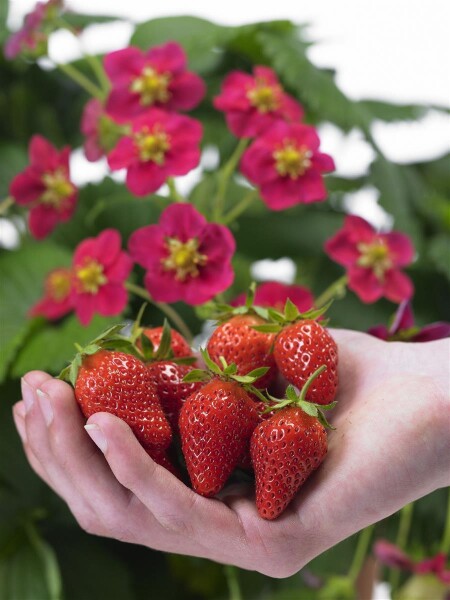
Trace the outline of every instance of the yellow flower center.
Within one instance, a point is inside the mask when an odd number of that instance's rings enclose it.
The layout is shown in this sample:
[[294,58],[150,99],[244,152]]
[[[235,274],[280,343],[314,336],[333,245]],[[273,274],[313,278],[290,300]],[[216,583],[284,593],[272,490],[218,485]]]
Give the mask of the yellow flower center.
[[57,208],[63,203],[65,199],[72,195],[74,190],[73,185],[68,179],[64,171],[58,170],[52,173],[45,173],[42,177],[42,181],[46,188],[45,192],[41,195],[40,200],[43,203]]
[[140,159],[145,162],[152,161],[159,165],[164,164],[166,152],[170,149],[170,138],[165,132],[156,128],[151,132],[148,127],[144,127],[141,131],[135,134],[135,142],[138,148]]
[[279,107],[279,93],[280,91],[279,86],[271,86],[266,84],[265,80],[257,79],[255,87],[254,87],[247,92],[247,97],[253,107],[254,106],[260,113],[266,113],[274,111]]
[[85,293],[96,294],[101,286],[107,283],[107,279],[104,273],[103,265],[93,259],[87,259],[83,265],[76,267],[76,276],[80,291]]
[[360,253],[357,263],[360,267],[371,268],[378,280],[383,280],[385,272],[393,266],[388,247],[385,241],[381,239],[378,239],[371,243],[364,243],[362,242],[357,245],[357,248]]
[[65,299],[69,295],[71,287],[71,279],[70,272],[62,271],[55,271],[49,275],[47,282],[48,290],[49,294],[54,301],[59,302]]
[[198,251],[199,244],[197,239],[193,238],[184,243],[175,238],[167,238],[166,242],[166,246],[169,252],[168,256],[161,261],[164,269],[170,271],[175,271],[175,277],[180,281],[185,281],[188,276],[196,278],[199,274],[199,268],[206,265],[208,257],[202,254]]
[[287,141],[284,145],[273,153],[273,157],[275,161],[275,167],[278,173],[282,176],[288,176],[292,179],[296,179],[304,174],[311,166],[312,151],[305,147],[306,146],[298,147],[293,142]]
[[159,73],[150,66],[146,66],[139,77],[134,80],[131,85],[131,91],[140,94],[140,101],[142,105],[147,106],[155,104],[156,102],[165,103],[170,99],[170,93],[168,88],[171,78],[170,73]]

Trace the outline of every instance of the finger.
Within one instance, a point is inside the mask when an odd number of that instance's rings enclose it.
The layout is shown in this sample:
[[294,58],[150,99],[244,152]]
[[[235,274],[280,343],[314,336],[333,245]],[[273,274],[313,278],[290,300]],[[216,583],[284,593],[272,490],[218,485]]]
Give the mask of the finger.
[[32,469],[46,484],[53,488],[50,480],[45,470],[31,451],[27,443],[25,419],[25,405],[23,401],[16,403],[13,407],[13,417],[15,424],[23,445],[24,451]]
[[136,439],[128,425],[119,419],[107,413],[97,413],[90,418],[87,425],[87,430],[104,454],[114,475],[123,485],[134,493],[153,515],[157,523],[151,532],[152,540],[149,545],[168,551],[204,556],[224,562],[231,562],[242,541],[242,530],[236,515],[220,501],[201,497],[188,488],[174,476],[151,459]]
[[84,426],[85,420],[76,402],[72,388],[68,384],[56,379],[50,379],[42,384],[39,393],[39,400],[43,413],[47,415],[47,423],[49,446],[54,461],[66,475],[74,487],[105,525],[112,524],[117,514],[125,509],[130,501],[130,492],[121,485],[113,475],[104,457],[86,433]]
[[29,450],[35,457],[44,470],[53,489],[64,499],[75,516],[88,514],[92,512],[85,500],[81,498],[75,487],[54,455],[50,446],[49,433],[49,428],[52,424],[48,407],[43,404],[44,410],[40,406],[39,396],[45,395],[43,391],[38,395],[39,385],[43,386],[52,379],[49,375],[39,372],[31,372],[22,379],[22,392],[26,409],[25,421],[27,445]]

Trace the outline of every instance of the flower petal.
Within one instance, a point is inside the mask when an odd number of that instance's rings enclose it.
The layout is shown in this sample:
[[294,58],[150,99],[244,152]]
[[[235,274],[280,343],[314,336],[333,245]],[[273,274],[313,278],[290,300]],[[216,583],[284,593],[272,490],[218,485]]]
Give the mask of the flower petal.
[[151,48],[146,54],[146,61],[152,65],[158,72],[162,73],[169,72],[175,74],[180,73],[186,69],[187,63],[186,53],[185,52],[181,45],[175,42],[168,42],[162,45]]
[[97,309],[100,314],[104,316],[112,316],[120,314],[126,307],[128,300],[128,295],[126,290],[122,283],[108,283],[100,287],[97,296]]
[[413,295],[414,287],[411,280],[407,275],[400,271],[395,269],[391,269],[385,273],[385,279],[383,287],[384,289],[384,295],[391,301],[400,303],[401,301],[409,299]]
[[183,242],[187,242],[190,239],[195,238],[200,236],[206,224],[206,220],[204,216],[195,209],[192,205],[187,203],[183,204],[179,203],[168,206],[161,215],[159,224],[165,236],[176,238]]
[[395,266],[401,267],[409,265],[413,260],[415,252],[413,244],[408,236],[400,232],[392,232],[383,236],[387,243],[390,251],[390,256],[393,261]]
[[53,207],[40,204],[30,209],[29,217],[29,228],[32,235],[37,239],[43,239],[51,233],[57,225],[60,220],[58,212]]
[[10,185],[9,191],[17,204],[21,205],[25,205],[35,201],[42,195],[45,190],[45,187],[42,181],[41,176],[33,167],[27,167],[24,171],[15,176]]
[[160,225],[151,225],[140,228],[133,232],[128,242],[128,248],[132,260],[147,269],[156,263],[160,264],[161,260],[167,253],[164,246],[166,233]]
[[128,86],[135,77],[139,76],[146,63],[145,54],[139,49],[131,46],[126,48],[115,51],[108,54],[104,57],[104,67],[107,74],[114,86]]
[[205,95],[206,91],[206,87],[205,83],[201,77],[194,73],[188,72],[184,72],[175,78],[169,87],[171,93],[171,97],[167,103],[167,109],[184,111],[191,110],[194,108],[201,102]]
[[366,303],[370,303],[374,302],[383,296],[383,287],[371,269],[355,266],[349,267],[348,274],[349,279],[348,288],[355,292],[362,301]]
[[137,196],[144,196],[156,192],[165,182],[168,176],[166,168],[162,167],[151,161],[145,162],[136,162],[130,165],[128,168],[126,179],[126,184],[130,191]]
[[109,168],[114,171],[127,167],[138,159],[138,155],[136,147],[132,139],[128,137],[124,137],[119,140],[117,144],[107,156],[107,160]]

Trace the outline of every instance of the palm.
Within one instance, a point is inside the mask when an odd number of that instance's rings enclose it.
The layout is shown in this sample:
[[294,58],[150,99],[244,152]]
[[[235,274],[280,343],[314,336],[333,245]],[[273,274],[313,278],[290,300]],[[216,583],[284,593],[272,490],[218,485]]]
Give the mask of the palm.
[[323,465],[308,481],[282,516],[273,522],[261,520],[256,510],[250,486],[229,486],[218,499],[205,499],[195,494],[146,455],[125,423],[106,413],[95,414],[88,422],[99,425],[108,442],[106,460],[84,433],[82,420],[70,387],[37,371],[26,376],[30,389],[39,387],[47,394],[55,416],[48,428],[36,401],[25,415],[23,402],[15,406],[16,422],[25,442],[25,450],[32,466],[66,501],[81,525],[90,532],[167,551],[198,556],[255,570],[277,577],[292,574],[315,556],[356,531],[394,512],[410,501],[448,483],[448,469],[438,467],[448,452],[445,415],[447,374],[433,359],[445,352],[446,342],[435,342],[424,345],[388,344],[357,332],[335,331],[340,353],[340,390],[333,420],[336,429],[329,436],[329,453]]

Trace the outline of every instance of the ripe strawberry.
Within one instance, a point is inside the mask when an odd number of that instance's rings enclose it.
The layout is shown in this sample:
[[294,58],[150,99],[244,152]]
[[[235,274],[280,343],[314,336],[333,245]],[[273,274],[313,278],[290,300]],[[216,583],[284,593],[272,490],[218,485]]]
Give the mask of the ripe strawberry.
[[190,365],[176,363],[169,361],[157,361],[147,365],[148,370],[153,384],[164,412],[174,431],[178,432],[178,424],[179,414],[183,404],[189,396],[202,387],[202,382],[183,382],[183,378],[193,369]]
[[258,315],[245,314],[234,316],[217,327],[207,344],[207,349],[211,358],[215,363],[220,365],[220,356],[224,357],[227,362],[236,364],[238,375],[244,375],[259,367],[269,367],[267,373],[254,384],[261,389],[267,388],[276,376],[276,367],[272,349],[275,337],[274,333],[264,333],[256,330],[252,327],[262,325],[267,322]]
[[[171,338],[171,348],[173,352],[173,356],[179,358],[193,356],[192,351],[188,343],[178,331],[172,329],[170,330]],[[160,345],[164,327],[155,327],[153,328],[144,328],[143,333],[149,338],[153,345],[155,353]]]
[[[323,365],[308,380],[299,397],[291,385],[286,389],[287,399],[279,404],[279,408],[275,407],[273,415],[259,424],[253,432],[250,445],[252,461],[256,479],[256,503],[259,514],[264,518],[270,520],[275,519],[284,511],[295,495],[300,487],[323,460],[327,452],[327,437],[325,426],[329,425],[317,405],[305,401],[307,389],[315,377],[319,376],[327,368]],[[333,408],[334,404],[322,408]]]
[[327,370],[319,376],[309,388],[306,399],[317,404],[327,404],[333,401],[337,392],[338,380],[337,366],[338,362],[338,353],[336,343],[328,331],[317,321],[310,319],[303,319],[284,327],[276,337],[274,347],[274,359],[279,370],[288,382],[299,388],[303,387],[310,376],[321,365],[327,365]]
[[215,378],[189,397],[182,407],[179,421],[182,449],[193,488],[198,493],[207,497],[215,496],[222,488],[243,455],[249,439],[259,419],[258,413],[252,401],[245,390],[239,383]]
[[172,432],[161,406],[150,374],[145,364],[132,355],[114,351],[101,349],[93,353],[78,355],[80,363],[74,384],[76,398],[85,417],[88,418],[96,412],[105,411],[113,414],[124,420],[131,428],[139,441],[151,456],[155,456],[170,445],[172,437]]

